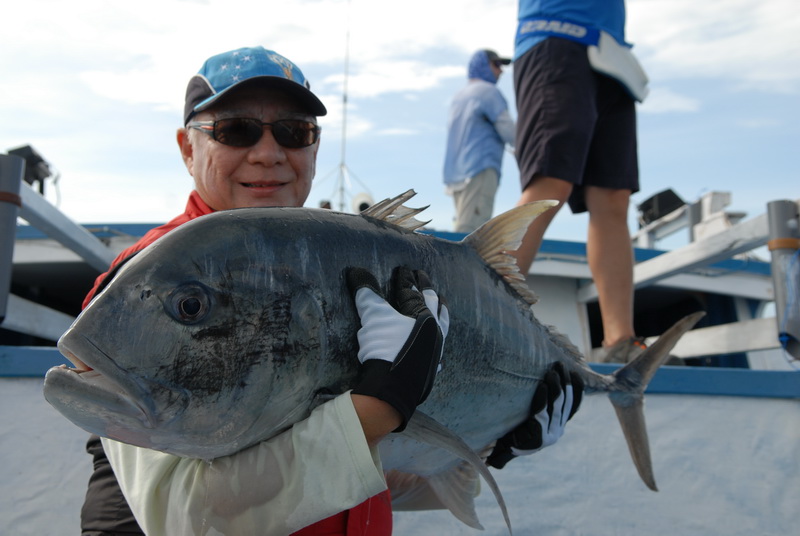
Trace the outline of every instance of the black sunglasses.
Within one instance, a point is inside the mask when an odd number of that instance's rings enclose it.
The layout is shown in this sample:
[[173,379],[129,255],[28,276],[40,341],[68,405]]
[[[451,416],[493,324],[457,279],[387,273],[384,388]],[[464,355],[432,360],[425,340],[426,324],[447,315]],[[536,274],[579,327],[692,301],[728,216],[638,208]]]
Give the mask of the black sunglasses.
[[216,141],[225,145],[236,147],[250,147],[258,143],[263,134],[263,129],[266,125],[271,128],[273,137],[278,144],[287,148],[304,148],[312,145],[317,141],[320,131],[320,127],[311,121],[287,119],[281,120],[270,123],[251,118],[229,118],[215,121],[197,121],[188,123],[186,127],[197,129],[209,135]]

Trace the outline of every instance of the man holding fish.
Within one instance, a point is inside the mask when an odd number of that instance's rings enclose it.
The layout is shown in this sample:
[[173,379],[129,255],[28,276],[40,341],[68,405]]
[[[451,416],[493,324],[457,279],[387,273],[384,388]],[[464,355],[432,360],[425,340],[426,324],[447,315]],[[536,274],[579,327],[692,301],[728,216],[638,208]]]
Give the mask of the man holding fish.
[[[86,448],[94,456],[94,468],[81,517],[83,535],[140,534],[157,535],[212,534],[240,535],[314,534],[383,535],[391,533],[391,504],[376,445],[390,432],[402,430],[416,407],[425,400],[433,385],[449,323],[448,312],[425,273],[400,266],[393,275],[391,297],[383,298],[380,283],[367,270],[351,269],[346,276],[363,326],[358,333],[361,374],[355,389],[320,405],[308,417],[280,435],[231,455],[208,461],[180,457],[93,436]],[[245,207],[302,206],[309,194],[315,170],[320,130],[315,118],[327,112],[296,65],[276,53],[257,46],[228,52],[209,58],[187,87],[183,127],[176,133],[181,155],[195,184],[184,213],[163,226],[151,230],[139,242],[119,255],[108,273],[100,276],[84,303],[85,308],[130,257],[176,227],[211,212]],[[566,421],[578,407],[581,387],[571,387],[569,376],[562,370],[541,384],[550,388],[536,391],[531,419],[519,428],[524,431],[500,440],[500,466],[513,457],[551,444],[561,436]],[[187,300],[181,312],[191,317],[197,304]]]

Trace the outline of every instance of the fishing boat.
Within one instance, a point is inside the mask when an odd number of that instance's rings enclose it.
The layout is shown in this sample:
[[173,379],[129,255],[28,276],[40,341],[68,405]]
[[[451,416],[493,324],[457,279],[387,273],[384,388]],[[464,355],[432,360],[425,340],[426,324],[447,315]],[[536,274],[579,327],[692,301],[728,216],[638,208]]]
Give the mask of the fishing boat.
[[[515,534],[782,535],[796,532],[795,513],[800,500],[800,403],[798,291],[798,201],[776,199],[754,218],[726,211],[731,194],[713,191],[694,203],[684,203],[668,190],[639,205],[640,227],[632,238],[635,255],[635,315],[637,332],[653,340],[678,318],[703,309],[707,316],[673,348],[670,364],[658,371],[648,390],[646,412],[659,493],[651,492],[639,481],[610,406],[602,397],[588,397],[557,445],[494,472],[506,501]],[[92,462],[83,449],[87,435],[55,411],[41,396],[45,370],[66,362],[54,344],[79,312],[82,300],[95,279],[118,253],[161,222],[134,224],[76,224],[48,202],[25,177],[25,167],[8,155],[0,155],[0,397],[4,410],[1,417],[0,526],[4,535],[79,534],[79,515]],[[583,242],[546,240],[526,280],[540,297],[533,310],[541,321],[556,326],[593,362],[599,357],[602,326]],[[479,534],[444,511],[395,513],[395,534]],[[481,493],[475,505],[488,535],[509,533],[491,493]],[[687,232],[687,245],[667,251],[658,248],[659,241],[678,232]],[[421,230],[444,240],[461,240],[463,235],[432,229]],[[593,369],[607,374],[620,365],[592,362]]]

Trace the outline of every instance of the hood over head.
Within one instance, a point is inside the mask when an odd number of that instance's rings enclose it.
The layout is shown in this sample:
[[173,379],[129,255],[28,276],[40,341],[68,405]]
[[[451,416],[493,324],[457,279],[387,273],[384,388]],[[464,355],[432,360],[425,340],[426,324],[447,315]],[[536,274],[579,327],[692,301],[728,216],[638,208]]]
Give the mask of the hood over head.
[[473,79],[480,79],[493,84],[497,83],[497,78],[491,68],[491,64],[495,62],[505,65],[511,64],[511,60],[507,58],[500,58],[497,53],[492,50],[486,49],[481,49],[473,54],[468,65],[468,78]]

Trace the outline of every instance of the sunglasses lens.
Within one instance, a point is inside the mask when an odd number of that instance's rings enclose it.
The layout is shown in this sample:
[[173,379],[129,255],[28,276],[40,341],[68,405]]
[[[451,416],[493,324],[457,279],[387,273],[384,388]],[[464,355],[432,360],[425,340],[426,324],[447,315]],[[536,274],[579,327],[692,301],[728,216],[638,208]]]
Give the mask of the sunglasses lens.
[[214,134],[216,141],[229,146],[240,147],[248,147],[256,144],[262,136],[263,130],[260,121],[252,119],[240,118],[234,118],[230,119],[223,119],[216,122]]
[[[216,141],[225,145],[236,147],[250,147],[256,144],[262,138],[264,126],[270,126],[274,138],[279,145],[288,148],[302,148],[310,146],[316,142],[320,131],[316,124],[308,121],[298,120],[280,120],[273,123],[264,123],[259,120],[250,118],[231,118],[215,121],[213,129],[213,133],[206,130]],[[209,127],[195,125],[195,128],[206,129]]]
[[307,147],[316,142],[317,137],[319,130],[315,124],[307,121],[297,120],[281,120],[272,124],[272,133],[276,141],[281,145],[288,148],[300,148]]

